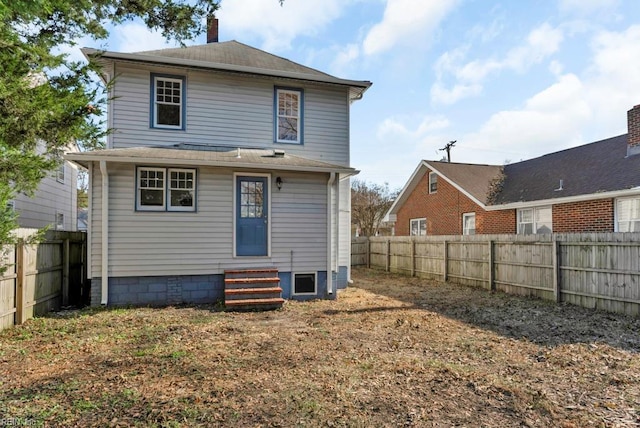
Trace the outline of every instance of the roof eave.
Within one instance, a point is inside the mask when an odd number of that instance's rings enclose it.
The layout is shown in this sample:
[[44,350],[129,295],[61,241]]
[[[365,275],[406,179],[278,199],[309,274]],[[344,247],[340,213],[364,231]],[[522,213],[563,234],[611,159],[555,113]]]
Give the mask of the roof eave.
[[67,159],[87,168],[90,162],[96,162],[100,161],[126,163],[152,164],[157,165],[170,163],[175,165],[186,166],[203,166],[254,169],[302,172],[334,173],[345,174],[349,176],[356,175],[361,171],[348,167],[327,167],[286,165],[278,165],[248,162],[238,162],[210,161],[198,159],[181,159],[158,157],[122,157],[106,156],[95,153],[90,154],[86,153],[69,153],[64,156]]
[[216,70],[239,73],[244,73],[264,76],[284,78],[305,81],[338,85],[345,86],[355,89],[358,95],[352,98],[352,100],[360,99],[364,93],[373,83],[369,81],[360,81],[338,78],[330,76],[312,76],[307,74],[283,71],[271,70],[230,64],[218,63],[169,57],[165,57],[150,55],[104,51],[92,48],[82,48],[81,50],[85,57],[89,60],[96,58],[101,58],[124,61],[188,67]]

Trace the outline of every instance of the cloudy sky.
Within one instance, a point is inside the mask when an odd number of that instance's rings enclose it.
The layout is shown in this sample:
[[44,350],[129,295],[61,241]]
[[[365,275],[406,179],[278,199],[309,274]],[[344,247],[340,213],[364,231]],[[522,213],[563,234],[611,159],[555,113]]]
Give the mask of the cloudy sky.
[[[351,127],[352,166],[361,170],[361,179],[381,184],[387,181],[392,188],[402,187],[421,159],[440,160],[445,153],[439,150],[452,140],[458,140],[451,152],[453,162],[504,164],[626,133],[626,111],[640,103],[640,0],[286,0],[282,8],[276,0],[223,0],[218,16],[220,23],[220,42],[233,39],[340,77],[374,82],[362,100],[352,104]],[[142,24],[132,23],[113,29],[107,49],[128,52],[160,48],[167,45],[160,35],[149,33]],[[205,43],[205,35],[187,44]]]

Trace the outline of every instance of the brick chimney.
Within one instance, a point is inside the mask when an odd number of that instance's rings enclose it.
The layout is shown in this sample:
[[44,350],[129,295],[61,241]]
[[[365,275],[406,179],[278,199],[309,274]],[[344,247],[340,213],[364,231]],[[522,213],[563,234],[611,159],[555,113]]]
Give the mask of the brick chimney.
[[217,43],[218,41],[218,19],[213,16],[214,15],[207,17],[207,43]]
[[628,156],[633,155],[640,154],[640,105],[637,105],[628,111],[628,147],[627,154]]

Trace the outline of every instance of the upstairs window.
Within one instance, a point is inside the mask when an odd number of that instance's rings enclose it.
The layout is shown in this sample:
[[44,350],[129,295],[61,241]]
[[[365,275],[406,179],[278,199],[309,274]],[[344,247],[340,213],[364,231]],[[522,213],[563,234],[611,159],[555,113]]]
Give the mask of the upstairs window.
[[436,173],[430,171],[429,176],[429,192],[430,194],[438,192],[437,191],[437,181],[438,177]]
[[281,89],[276,88],[275,93],[275,126],[276,142],[285,143],[302,144],[302,128],[303,122],[302,118],[303,102],[303,90]]
[[56,173],[56,181],[60,183],[64,184],[65,180],[65,166],[64,162],[57,168]]
[[535,208],[520,209],[517,211],[518,227],[518,234],[545,234],[552,233],[552,207],[539,207]]
[[475,235],[476,228],[475,223],[476,216],[475,213],[465,213],[462,218],[463,230],[463,235]]
[[411,219],[410,222],[410,235],[413,236],[423,236],[427,234],[426,225],[426,218],[420,218],[418,219]]
[[136,209],[139,211],[187,211],[191,212],[195,211],[196,169],[168,168],[146,167],[141,167],[137,169],[137,197]]
[[155,128],[178,129],[184,129],[185,94],[184,87],[184,77],[152,75],[152,111],[151,126]]
[[636,197],[634,198],[621,198],[616,200],[616,231],[621,232],[640,232],[640,197]]

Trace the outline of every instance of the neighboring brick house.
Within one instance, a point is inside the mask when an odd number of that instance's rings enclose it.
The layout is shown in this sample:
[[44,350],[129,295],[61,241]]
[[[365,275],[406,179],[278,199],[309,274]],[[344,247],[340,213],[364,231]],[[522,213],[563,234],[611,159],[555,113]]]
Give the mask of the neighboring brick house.
[[533,159],[503,166],[453,163],[422,160],[387,214],[388,220],[395,221],[395,235],[436,235],[517,233],[522,234],[564,232],[587,232],[640,231],[640,104],[628,112],[628,134],[549,154]]

